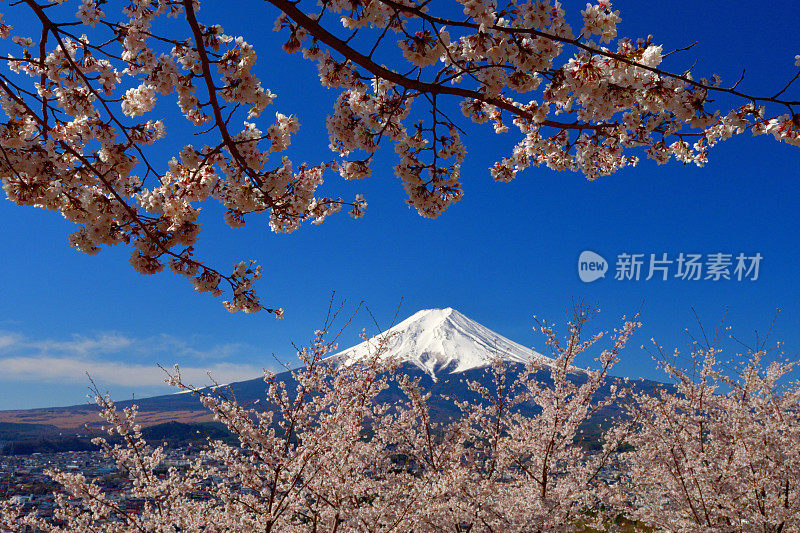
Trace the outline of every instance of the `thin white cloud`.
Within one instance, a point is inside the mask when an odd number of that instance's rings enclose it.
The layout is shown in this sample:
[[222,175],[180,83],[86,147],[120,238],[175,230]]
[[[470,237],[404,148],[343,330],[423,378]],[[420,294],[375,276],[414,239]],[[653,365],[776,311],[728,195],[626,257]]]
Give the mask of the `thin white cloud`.
[[100,387],[115,385],[133,387],[163,385],[167,374],[156,363],[169,367],[178,362],[185,383],[200,386],[211,384],[208,372],[220,384],[256,378],[263,374],[263,367],[244,363],[240,364],[221,360],[239,356],[252,356],[255,349],[245,344],[233,343],[204,346],[199,338],[182,339],[166,334],[143,338],[137,338],[114,332],[104,332],[91,335],[73,335],[67,339],[30,339],[16,332],[0,331],[0,382],[37,382],[59,384],[88,383],[87,372]]
[[234,343],[203,345],[203,339],[199,337],[184,339],[165,334],[141,338],[132,337],[116,332],[101,332],[91,336],[74,334],[68,339],[29,339],[15,332],[0,331],[0,357],[26,355],[50,356],[93,357],[119,354],[145,356],[151,357],[156,355],[165,354],[172,358],[223,359],[238,355],[253,354],[254,348],[244,343]]
[[20,343],[22,339],[19,335],[12,333],[8,333],[0,332],[0,352],[7,348],[16,346]]
[[24,348],[39,351],[45,353],[66,353],[84,356],[95,354],[106,354],[117,353],[132,347],[136,341],[123,335],[115,333],[102,333],[92,337],[88,337],[80,335],[73,335],[71,340],[65,340],[59,341],[55,340],[25,341],[20,339],[17,344],[6,348]]
[[192,342],[166,334],[162,334],[157,336],[144,339],[136,346],[138,352],[147,354],[158,353],[167,353],[185,357],[191,357],[201,359],[222,359],[248,352],[252,353],[254,348],[246,344],[240,343],[232,343],[218,344],[207,347],[198,347],[198,339],[192,339]]
[[[109,361],[46,357],[11,357],[0,359],[0,381],[66,383],[88,382],[87,372],[101,388],[106,385],[135,386],[154,386],[163,385],[167,374],[155,364],[132,364],[120,361]],[[180,366],[180,372],[185,383],[197,386],[203,386],[211,384],[208,373],[219,383],[227,383],[256,378],[263,375],[263,368],[247,364],[236,364],[223,362],[207,366]]]

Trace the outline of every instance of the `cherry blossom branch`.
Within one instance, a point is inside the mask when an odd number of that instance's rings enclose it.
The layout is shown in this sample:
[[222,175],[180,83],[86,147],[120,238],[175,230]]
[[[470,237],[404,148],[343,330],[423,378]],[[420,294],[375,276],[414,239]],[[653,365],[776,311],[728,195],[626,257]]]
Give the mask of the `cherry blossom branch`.
[[[215,124],[221,135],[223,142],[242,169],[255,184],[258,188],[263,186],[261,180],[253,173],[236,145],[233,141],[227,127],[227,121],[223,119],[220,106],[217,97],[217,91],[209,67],[209,61],[206,49],[203,43],[203,36],[194,12],[193,0],[183,0],[183,4],[187,22],[191,28],[195,43],[195,48],[199,56],[203,74],[203,79],[206,85],[210,103],[214,116]],[[264,200],[272,207],[271,200],[265,195]]]
[[[738,82],[729,88],[721,87],[696,81],[689,77],[647,65],[620,54],[586,44],[578,38],[570,38],[549,33],[532,28],[517,28],[500,25],[484,25],[439,17],[430,14],[419,7],[404,5],[391,0],[374,0],[392,7],[399,12],[407,12],[423,20],[448,26],[468,28],[481,31],[492,30],[510,34],[533,35],[557,42],[567,44],[593,54],[610,58],[651,72],[663,76],[677,79],[695,87],[710,91],[728,93],[755,102],[768,102],[792,106],[800,106],[800,100],[781,100],[777,98],[787,89],[785,89],[773,96],[758,96],[734,90]],[[690,45],[678,50],[687,50],[695,45]],[[800,73],[798,73],[789,84],[796,80]]]
[[[489,97],[477,91],[456,87],[447,86],[439,83],[431,83],[409,78],[374,62],[367,56],[362,54],[337,37],[330,33],[315,20],[296,7],[296,3],[289,0],[265,0],[282,11],[305,29],[308,33],[338,52],[347,59],[364,68],[377,77],[391,82],[404,88],[433,95],[440,94],[459,96],[484,102],[510,112],[515,115],[529,119],[534,117],[529,113],[507,100],[501,98]],[[590,124],[568,123],[545,120],[540,124],[563,129],[585,130],[589,129],[594,130],[615,127],[617,123],[603,124]]]

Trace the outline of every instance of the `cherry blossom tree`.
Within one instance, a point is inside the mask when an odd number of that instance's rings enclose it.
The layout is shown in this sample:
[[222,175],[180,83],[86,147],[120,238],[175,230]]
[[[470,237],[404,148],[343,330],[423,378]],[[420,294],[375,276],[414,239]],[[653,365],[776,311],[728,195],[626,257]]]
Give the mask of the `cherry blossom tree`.
[[[602,332],[583,339],[582,330],[593,313],[581,307],[561,340],[550,324],[538,324],[555,357],[551,365],[533,361],[520,372],[512,372],[509,364],[496,359],[491,368],[493,386],[469,383],[482,402],[458,401],[464,415],[448,422],[432,421],[429,393],[384,357],[389,338],[378,338],[371,356],[347,367],[325,357],[336,345],[325,341],[325,331],[318,331],[310,347],[297,353],[303,363],[290,384],[267,372],[265,408],[244,407],[223,394],[199,390],[184,383],[177,368],[168,380],[182,390],[192,391],[239,439],[238,447],[214,440],[183,472],[171,467],[165,476],[156,472],[166,456],[162,447],[151,447],[143,440],[134,407],[119,411],[107,396],[96,395],[109,434],[121,437],[124,444],[113,445],[100,436],[94,440],[131,481],[130,496],[146,501],[141,513],[130,514],[82,474],[53,471],[48,473],[63,486],[52,521],[23,511],[6,501],[0,508],[0,525],[16,530],[29,527],[47,531],[463,531],[584,531],[589,523],[601,528],[607,516],[601,504],[610,500],[608,482],[599,475],[611,462],[626,433],[615,427],[599,454],[575,444],[581,427],[597,410],[618,400],[623,391],[616,389],[607,374],[639,323],[627,320],[611,337],[610,346],[596,355],[597,370],[583,372],[576,381],[574,361],[603,337]],[[401,401],[382,401],[379,394],[391,386],[404,393]],[[536,415],[523,418],[515,407],[528,401],[539,407]],[[549,373],[551,386],[543,385],[537,373]]]
[[[481,531],[549,531],[584,530],[589,525],[600,528],[614,515],[600,511],[608,501],[606,480],[601,475],[615,461],[615,453],[624,440],[629,423],[607,432],[601,451],[593,454],[578,444],[583,427],[602,409],[620,400],[627,390],[608,375],[631,336],[640,325],[637,318],[623,322],[622,328],[612,334],[609,347],[596,354],[596,369],[576,374],[574,363],[581,354],[592,349],[607,334],[603,331],[584,338],[584,325],[595,316],[595,311],[579,305],[567,325],[567,335],[562,340],[551,324],[537,320],[537,329],[545,338],[553,359],[552,366],[543,368],[532,364],[515,376],[508,361],[496,360],[492,367],[494,388],[474,382],[468,384],[482,401],[459,401],[463,417],[456,426],[467,446],[458,446],[458,462],[446,483],[437,484],[442,492],[428,495],[429,503],[445,511],[441,516],[433,515],[432,531],[458,530],[467,531],[474,527]],[[525,403],[536,407],[537,414],[522,414],[517,407]]]
[[[286,153],[300,124],[290,111],[268,118],[264,113],[276,97],[258,76],[256,50],[242,37],[229,35],[213,20],[204,20],[197,0],[136,0],[128,2],[20,0],[5,7],[0,22],[5,71],[0,74],[0,176],[6,196],[17,204],[58,211],[79,228],[68,237],[71,245],[84,253],[97,254],[102,246],[128,245],[132,267],[146,275],[168,268],[188,279],[197,291],[230,295],[224,303],[231,312],[265,310],[281,315],[282,309],[264,306],[253,288],[263,269],[244,260],[226,274],[192,255],[201,229],[197,216],[203,202],[219,202],[228,225],[241,228],[255,213],[265,213],[274,232],[292,232],[306,222],[319,223],[345,206],[355,218],[365,215],[366,199],[318,196],[316,190],[330,174],[349,180],[369,177],[377,149],[388,142],[397,154],[396,175],[403,183],[410,203],[422,216],[435,217],[463,195],[459,172],[467,151],[467,127],[488,122],[497,133],[514,130],[519,141],[509,154],[498,154],[489,174],[497,181],[508,181],[530,166],[581,172],[590,180],[636,164],[643,155],[662,164],[670,159],[702,166],[716,143],[738,133],[770,134],[780,141],[800,145],[798,101],[787,95],[798,76],[789,74],[770,96],[751,95],[739,88],[741,80],[725,85],[716,76],[696,79],[691,71],[668,71],[662,64],[670,54],[650,38],[630,39],[616,35],[620,16],[609,1],[589,4],[580,12],[582,27],[573,29],[559,1],[475,0],[436,3],[413,0],[320,0],[316,5],[310,1],[266,0],[264,9],[275,14],[275,28],[287,37],[282,49],[316,63],[321,85],[340,91],[327,124],[332,154],[321,154],[319,164],[295,164]],[[157,161],[153,145],[166,142],[167,130],[198,139],[179,148],[167,161]],[[159,101],[176,102],[181,116],[173,122],[155,107]],[[715,93],[738,102],[731,108],[714,108]],[[29,27],[32,20],[38,30],[19,36],[15,27]]]
[[640,427],[627,441],[635,448],[622,458],[621,504],[632,515],[664,531],[750,531],[775,532],[798,530],[800,524],[800,382],[787,379],[795,364],[771,353],[763,344],[743,355],[738,353],[732,360],[746,362],[737,369],[724,364],[716,339],[698,341],[687,368],[678,352],[669,355],[658,348],[664,370],[675,380],[676,388],[651,395],[636,395],[631,406],[633,416]]

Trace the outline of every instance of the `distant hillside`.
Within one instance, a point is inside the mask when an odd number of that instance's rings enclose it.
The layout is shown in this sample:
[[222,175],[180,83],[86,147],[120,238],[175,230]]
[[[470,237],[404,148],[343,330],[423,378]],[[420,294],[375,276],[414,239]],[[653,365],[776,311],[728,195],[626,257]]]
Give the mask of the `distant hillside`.
[[[186,424],[173,421],[144,428],[141,432],[148,443],[155,445],[163,444],[172,448],[185,447],[189,445],[201,445],[206,443],[208,438],[215,440],[223,440],[233,444],[238,441],[222,423],[216,422],[196,424]],[[4,443],[0,448],[0,455],[29,455],[35,453],[53,453],[75,451],[89,451],[99,449],[91,441],[91,437],[77,437],[73,435],[65,435],[51,434],[45,437],[25,438]],[[122,442],[118,439],[109,439],[110,442]]]
[[57,426],[50,424],[16,423],[11,422],[0,422],[0,442],[19,440],[57,434],[61,431]]

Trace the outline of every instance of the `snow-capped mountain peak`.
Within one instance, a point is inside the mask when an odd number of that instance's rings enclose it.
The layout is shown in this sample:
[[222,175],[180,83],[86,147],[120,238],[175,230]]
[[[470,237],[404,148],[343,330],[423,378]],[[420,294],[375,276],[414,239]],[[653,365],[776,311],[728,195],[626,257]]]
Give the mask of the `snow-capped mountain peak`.
[[373,353],[381,338],[387,339],[387,350],[383,358],[393,358],[402,363],[409,363],[419,368],[436,380],[438,373],[456,373],[487,366],[492,358],[499,356],[505,360],[522,363],[534,360],[546,365],[551,363],[551,359],[519,344],[489,329],[450,307],[442,309],[428,309],[419,311],[386,331],[366,341],[336,354],[330,357],[346,365],[354,364]]

